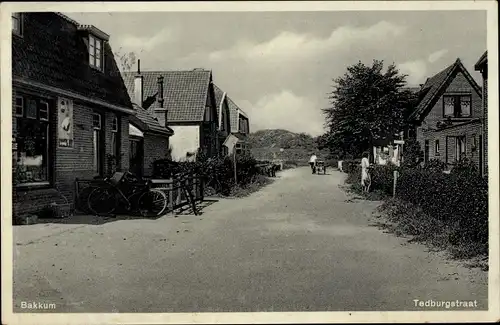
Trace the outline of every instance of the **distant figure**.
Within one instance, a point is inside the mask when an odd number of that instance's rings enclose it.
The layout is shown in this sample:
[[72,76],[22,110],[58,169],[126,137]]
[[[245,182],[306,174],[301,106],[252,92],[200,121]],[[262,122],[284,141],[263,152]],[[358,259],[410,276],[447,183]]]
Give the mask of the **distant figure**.
[[368,174],[368,169],[370,165],[368,158],[368,153],[365,152],[361,161],[361,169],[362,167],[361,174],[361,183],[364,192],[368,192],[369,191],[369,187],[371,182],[369,172]]
[[316,170],[315,166],[316,164],[317,156],[313,153],[311,157],[310,158],[309,163],[311,167],[312,173],[313,174],[315,174]]
[[343,160],[339,160],[338,163],[338,168],[340,172],[343,172],[342,161]]

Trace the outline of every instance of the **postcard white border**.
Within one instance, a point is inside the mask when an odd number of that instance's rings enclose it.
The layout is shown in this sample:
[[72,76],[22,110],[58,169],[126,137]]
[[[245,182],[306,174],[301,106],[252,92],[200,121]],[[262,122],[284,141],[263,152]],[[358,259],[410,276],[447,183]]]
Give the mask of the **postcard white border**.
[[[182,2],[170,3],[148,2],[66,3],[58,2],[37,3],[33,2],[1,3],[1,63],[0,67],[1,103],[1,137],[3,149],[1,153],[2,210],[2,324],[107,324],[208,323],[233,324],[246,323],[292,323],[411,322],[496,321],[500,320],[499,277],[499,174],[498,55],[498,7],[496,1],[391,1],[299,2]],[[11,42],[10,13],[16,11],[100,12],[105,11],[125,12],[140,11],[328,11],[348,11],[391,11],[402,10],[406,11],[439,10],[487,10],[487,39],[489,70],[488,118],[489,164],[489,217],[490,240],[489,275],[489,311],[476,311],[370,312],[314,312],[264,313],[206,313],[136,314],[13,314],[12,309],[12,266],[13,248],[11,208],[11,139],[12,135],[11,124],[12,83],[11,72]]]

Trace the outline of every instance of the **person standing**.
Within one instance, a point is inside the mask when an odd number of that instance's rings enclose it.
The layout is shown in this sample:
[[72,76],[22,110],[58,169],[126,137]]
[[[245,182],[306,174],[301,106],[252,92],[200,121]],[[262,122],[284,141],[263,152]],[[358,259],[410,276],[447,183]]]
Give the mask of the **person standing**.
[[368,153],[365,152],[361,161],[361,184],[365,192],[368,192],[369,188],[370,177],[368,171],[368,169],[370,165],[368,158]]
[[311,167],[312,173],[313,174],[315,174],[316,170],[315,168],[317,157],[315,154],[314,152],[310,158],[309,163]]

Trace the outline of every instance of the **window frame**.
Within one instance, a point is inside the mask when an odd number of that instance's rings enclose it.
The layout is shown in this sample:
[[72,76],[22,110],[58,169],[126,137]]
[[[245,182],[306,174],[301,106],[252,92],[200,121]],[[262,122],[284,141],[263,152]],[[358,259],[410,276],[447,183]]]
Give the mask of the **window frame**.
[[[98,111],[94,111],[92,114],[92,151],[93,171],[96,175],[103,176],[105,169],[105,138],[103,122],[103,116],[104,114]],[[99,117],[99,126],[94,126],[94,119],[95,115]],[[97,139],[94,138],[97,134]]]
[[[45,147],[42,154],[42,162],[45,161],[45,171],[46,179],[42,181],[34,181],[15,184],[14,187],[18,188],[41,187],[50,187],[53,183],[53,167],[51,157],[54,151],[54,148],[52,143],[53,137],[53,129],[50,122],[51,116],[50,104],[49,100],[41,98],[37,96],[27,95],[17,95],[16,99],[21,98],[23,105],[23,115],[14,114],[18,125],[24,121],[28,123],[36,125],[41,129],[43,129],[45,140]],[[25,116],[27,112],[24,108],[24,106],[29,100],[34,101],[37,108],[37,113],[35,118]],[[39,111],[39,104],[43,103],[46,104],[47,110],[47,119],[41,119]],[[16,143],[19,143],[18,139],[26,137],[16,129],[16,136],[15,134]],[[19,148],[19,144],[17,144],[15,152],[16,166],[17,170],[17,163]]]
[[19,30],[14,29],[13,20],[12,23],[12,27],[11,25],[12,32],[15,36],[16,35],[20,37],[23,37],[24,31],[24,25],[23,21],[24,21],[23,13],[19,12],[13,12],[11,15],[11,19],[14,20],[14,19],[18,21],[19,23]]
[[[455,162],[458,162],[460,159],[462,154],[464,154],[464,159],[467,155],[467,142],[465,134],[460,136],[455,136]],[[461,139],[463,139],[463,146],[462,146],[460,142]],[[462,152],[462,147],[463,147],[463,151]]]
[[[22,96],[15,96],[15,104],[14,102],[15,111],[14,116],[17,117],[24,117],[25,110],[24,105],[25,104],[24,97]],[[17,109],[19,106],[21,109],[22,110],[21,114],[18,114]],[[19,99],[21,100],[21,104],[20,106],[17,104],[17,100]]]
[[40,112],[41,112],[41,108],[42,107],[38,108],[38,117],[40,121],[44,121],[49,122],[50,118],[50,109],[48,101],[44,100],[41,100],[39,101],[40,105],[45,104],[47,116],[46,120],[45,118],[42,119]]
[[[444,94],[442,98],[442,117],[445,118],[471,118],[473,117],[472,106],[472,95],[470,94]],[[467,98],[469,102],[470,106],[469,107],[469,114],[467,115],[462,115],[462,98]],[[446,107],[445,103],[447,98],[453,98],[453,112],[451,115],[446,113],[445,109]]]
[[[100,71],[104,71],[104,56],[103,52],[104,44],[104,40],[98,37],[93,34],[89,34],[88,40],[89,46],[88,44],[89,65],[93,68]],[[99,44],[99,55],[97,55],[97,44]],[[97,65],[97,62],[99,62],[99,65]]]

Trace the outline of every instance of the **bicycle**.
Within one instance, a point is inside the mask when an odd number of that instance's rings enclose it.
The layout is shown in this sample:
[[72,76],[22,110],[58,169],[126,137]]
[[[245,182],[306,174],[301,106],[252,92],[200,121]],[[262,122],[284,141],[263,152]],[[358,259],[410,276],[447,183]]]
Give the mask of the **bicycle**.
[[161,216],[167,208],[168,204],[168,198],[164,192],[151,187],[151,181],[140,181],[134,175],[129,172],[117,172],[110,178],[105,178],[102,185],[95,188],[90,194],[88,198],[88,207],[91,212],[99,216],[112,214],[120,204],[125,204],[124,209],[128,212],[136,210],[143,216]]

